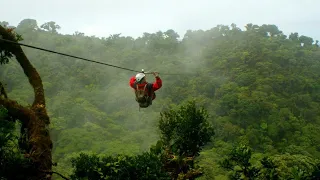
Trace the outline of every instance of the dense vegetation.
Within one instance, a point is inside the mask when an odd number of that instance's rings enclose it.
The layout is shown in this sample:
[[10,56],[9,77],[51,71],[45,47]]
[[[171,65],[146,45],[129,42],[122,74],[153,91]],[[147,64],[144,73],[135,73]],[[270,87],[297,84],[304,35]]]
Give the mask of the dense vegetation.
[[[24,38],[21,42],[32,45],[138,70],[142,68],[159,72],[164,86],[156,93],[157,97],[152,106],[139,112],[129,85],[129,79],[134,73],[28,48],[22,47],[27,57],[40,74],[45,92],[46,106],[50,120],[50,136],[53,143],[52,161],[57,164],[52,170],[72,178],[89,177],[97,179],[101,177],[152,179],[173,177],[177,178],[179,173],[185,177],[202,175],[198,179],[238,179],[245,177],[249,179],[310,179],[319,172],[320,145],[320,50],[316,41],[309,37],[295,33],[286,36],[274,25],[259,25],[247,24],[243,31],[234,24],[230,26],[220,25],[209,30],[187,31],[181,41],[174,29],[163,32],[147,33],[136,39],[115,34],[105,38],[89,37],[79,31],[71,35],[63,35],[58,33],[60,26],[51,21],[39,26],[35,20],[25,18],[14,30]],[[9,98],[26,107],[32,106],[34,99],[32,95],[33,90],[18,62],[11,58],[8,64],[0,65],[0,79]],[[10,118],[4,107],[1,111],[0,163],[9,168],[19,164],[30,173],[32,168],[12,145],[16,143],[14,125],[2,120]],[[8,177],[15,174],[5,169],[0,169],[1,176]],[[1,53],[6,48],[3,42],[0,42]],[[165,75],[165,73],[184,73],[184,75]],[[10,27],[8,23],[2,21],[0,25]],[[148,81],[153,81],[153,76],[148,77]],[[61,177],[54,175],[57,180]]]

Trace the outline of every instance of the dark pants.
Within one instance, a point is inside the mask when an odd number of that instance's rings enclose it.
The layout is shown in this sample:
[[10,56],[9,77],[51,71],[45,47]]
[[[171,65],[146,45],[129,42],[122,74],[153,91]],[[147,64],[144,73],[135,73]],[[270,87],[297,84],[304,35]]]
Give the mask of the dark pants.
[[149,105],[152,105],[152,101],[156,98],[156,93],[155,95],[154,91],[152,97],[149,97],[148,100]]

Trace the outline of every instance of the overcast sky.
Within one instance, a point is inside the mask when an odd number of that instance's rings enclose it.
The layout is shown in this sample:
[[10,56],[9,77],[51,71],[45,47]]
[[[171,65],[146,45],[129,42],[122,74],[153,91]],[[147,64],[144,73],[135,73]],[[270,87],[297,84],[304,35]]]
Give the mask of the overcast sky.
[[145,32],[154,32],[161,30],[174,29],[182,37],[187,29],[200,29],[207,30],[219,24],[229,25],[233,22],[242,29],[246,23],[252,23],[260,25],[265,24],[275,24],[285,33],[296,32],[316,39],[320,39],[320,12],[318,9],[320,6],[320,0],[231,0],[143,0],[48,0],[0,0],[0,21],[6,21],[15,26],[22,20],[27,18],[36,19],[39,25],[45,22],[54,21],[63,28],[59,31],[64,34],[71,34],[76,31],[83,32],[88,35],[95,35],[101,37],[107,37],[111,34],[119,33],[134,37],[140,36]]

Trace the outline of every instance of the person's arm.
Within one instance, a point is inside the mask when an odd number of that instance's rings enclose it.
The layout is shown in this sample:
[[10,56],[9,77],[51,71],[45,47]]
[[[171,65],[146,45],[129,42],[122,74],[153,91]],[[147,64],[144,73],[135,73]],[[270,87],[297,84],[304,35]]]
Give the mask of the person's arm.
[[136,82],[135,76],[132,76],[130,79],[129,84],[131,88],[135,89],[135,86],[134,88],[135,84],[135,80]]
[[155,82],[153,84],[153,91],[156,91],[162,87],[162,81],[160,77],[159,77],[157,73],[153,73],[155,77]]

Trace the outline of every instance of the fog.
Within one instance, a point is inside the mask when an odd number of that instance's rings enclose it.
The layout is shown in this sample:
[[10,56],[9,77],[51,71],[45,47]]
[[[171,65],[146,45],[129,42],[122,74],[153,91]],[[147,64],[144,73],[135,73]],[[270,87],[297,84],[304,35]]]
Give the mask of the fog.
[[21,20],[27,18],[36,19],[41,24],[50,21],[54,21],[62,27],[61,33],[73,34],[76,31],[84,32],[85,34],[105,37],[111,34],[120,33],[127,36],[137,37],[142,35],[143,32],[154,32],[160,30],[175,29],[179,34],[183,34],[189,29],[201,29],[206,30],[218,24],[228,24],[235,23],[242,29],[246,23],[250,22],[254,24],[277,24],[286,34],[295,31],[305,34],[309,34],[312,38],[320,39],[317,31],[320,27],[320,12],[316,9],[320,6],[320,1],[314,0],[302,1],[276,0],[262,1],[246,0],[242,1],[230,0],[218,1],[220,0],[200,0],[196,1],[186,0],[179,0],[173,1],[165,0],[160,2],[152,0],[139,0],[135,1],[125,0],[114,1],[108,0],[93,0],[79,1],[71,0],[67,1],[59,0],[54,1],[44,0],[30,0],[26,1],[20,0],[14,1],[1,1],[0,7],[14,7],[14,11],[12,8],[2,8],[0,14],[1,20],[6,20],[11,24],[16,26]]

